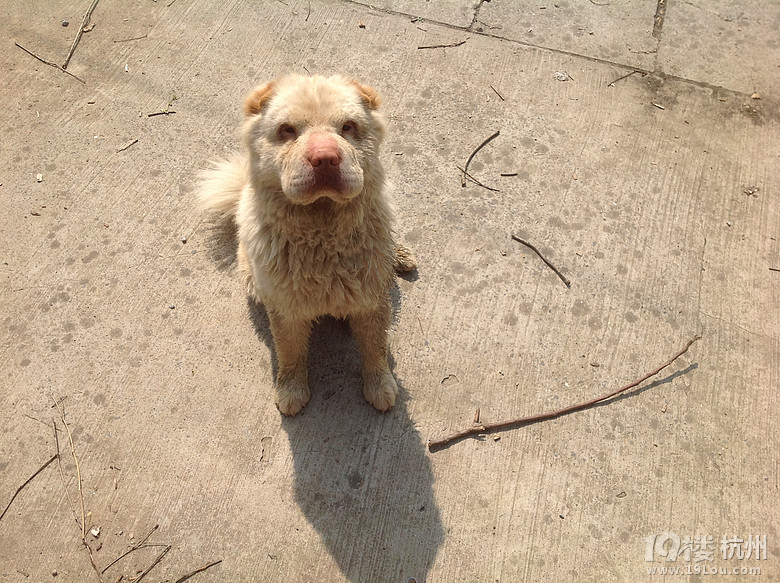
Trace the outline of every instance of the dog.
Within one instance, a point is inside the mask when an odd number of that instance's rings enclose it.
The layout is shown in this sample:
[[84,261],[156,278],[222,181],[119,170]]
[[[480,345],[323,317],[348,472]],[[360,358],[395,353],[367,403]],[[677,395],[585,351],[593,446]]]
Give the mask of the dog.
[[362,357],[363,397],[379,411],[388,411],[395,403],[398,387],[388,364],[388,329],[391,319],[390,293],[395,272],[415,271],[417,264],[410,250],[394,242],[394,213],[378,151],[386,133],[386,121],[379,111],[380,99],[375,89],[343,76],[313,76],[289,75],[255,88],[244,100],[243,150],[216,164],[202,176],[199,193],[204,206],[236,225],[238,265],[250,294],[266,307],[276,354],[275,403],[282,414],[295,417],[310,400],[307,359],[310,332],[318,318],[329,315],[348,320]]

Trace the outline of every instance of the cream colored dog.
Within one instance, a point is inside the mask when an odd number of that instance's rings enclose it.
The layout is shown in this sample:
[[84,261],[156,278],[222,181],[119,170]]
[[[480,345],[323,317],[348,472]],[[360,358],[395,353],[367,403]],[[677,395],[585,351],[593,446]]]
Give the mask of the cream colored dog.
[[325,314],[348,319],[359,346],[363,362],[363,395],[379,411],[389,410],[395,403],[398,387],[388,365],[387,332],[391,316],[390,292],[394,270],[409,271],[417,268],[409,250],[394,244],[392,234],[393,214],[378,153],[387,125],[377,109],[381,100],[373,89],[341,76],[328,77],[290,75],[254,89],[244,102],[245,120],[242,133],[245,152],[222,162],[204,175],[199,194],[207,207],[236,222],[238,233],[238,262],[251,294],[266,306],[277,356],[276,403],[283,415],[296,415],[309,401],[307,358],[309,337],[314,321]]

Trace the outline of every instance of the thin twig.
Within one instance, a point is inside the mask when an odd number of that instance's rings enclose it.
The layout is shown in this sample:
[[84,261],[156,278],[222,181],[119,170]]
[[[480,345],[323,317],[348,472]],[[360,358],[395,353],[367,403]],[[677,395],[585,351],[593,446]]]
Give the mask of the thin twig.
[[491,85],[490,86],[490,87],[496,94],[501,100],[501,101],[505,101],[504,97]]
[[424,46],[418,46],[417,49],[420,50],[428,49],[445,48],[452,48],[460,46],[466,43],[466,38],[465,40],[452,44],[444,44]]
[[149,566],[146,570],[141,573],[134,581],[134,583],[138,583],[155,567],[170,550],[172,547],[172,545],[167,545],[161,553],[157,557]]
[[614,86],[614,84],[635,74],[639,74],[643,76],[647,74],[643,72],[638,70],[634,70],[614,80],[607,84],[608,88]]
[[140,40],[148,37],[148,33],[141,36],[123,39],[114,40],[111,42],[118,43],[129,42],[131,41]]
[[103,574],[122,559],[136,551],[143,549],[150,548],[164,548],[170,545],[159,543],[150,543],[148,544],[137,544],[133,546],[115,559],[105,567],[101,570],[101,574]]
[[614,391],[583,403],[578,404],[547,413],[514,419],[496,423],[479,425],[466,430],[455,433],[442,439],[428,442],[428,447],[431,452],[442,448],[455,441],[480,434],[524,426],[531,424],[556,418],[571,413],[582,410],[607,400],[637,386],[646,380],[656,375],[671,364],[688,350],[693,343],[701,337],[697,335],[687,342],[685,346],[665,363],[638,379]]
[[[82,481],[79,461],[76,455],[75,448],[71,431],[65,419],[65,414],[64,409],[59,402],[54,401],[60,415],[60,419],[66,430],[68,437],[72,456],[75,464],[81,513],[81,539],[84,547],[87,549],[92,566],[98,577],[99,581],[102,581],[101,571],[98,567],[93,554],[93,551],[87,539],[87,533],[86,514],[82,486]],[[56,436],[56,424],[55,426],[55,438]]]
[[76,75],[66,70],[59,65],[53,62],[43,58],[23,46],[17,42],[13,43],[21,49],[33,57],[41,62],[59,70],[64,73],[72,77],[85,85],[87,82]]
[[148,114],[146,115],[149,117],[153,117],[163,115],[167,116],[176,113],[176,111],[170,110],[166,110],[164,111],[156,112]]
[[468,170],[470,164],[475,155],[486,145],[491,141],[500,135],[500,131],[501,130],[497,131],[485,140],[472,152],[467,161],[465,165],[463,170],[462,187],[466,187],[466,177]]
[[150,538],[150,536],[159,528],[159,524],[156,524],[135,546],[142,545]]
[[86,522],[86,516],[82,488],[82,482],[79,462],[75,452],[75,447],[70,429],[65,419],[65,414],[64,409],[59,402],[54,401],[60,415],[60,419],[64,426],[68,435],[71,452],[76,467],[77,489],[79,493],[81,514],[81,519],[80,523],[82,538],[86,540],[86,533],[87,529]]
[[92,13],[100,0],[94,0],[86,12],[73,42],[66,58],[62,66],[62,71],[66,70],[78,44],[79,43],[84,32],[84,28],[89,24]]
[[120,153],[128,149],[139,141],[138,139],[134,139],[134,140],[118,150],[117,151],[116,153]]
[[79,528],[81,526],[78,518],[66,484],[64,474],[62,467],[58,435],[58,431],[55,420],[52,420],[57,459],[57,463],[63,489],[65,491],[66,497],[74,519]]
[[307,23],[311,14],[311,1],[309,0],[308,4],[307,13],[305,20]]
[[780,268],[769,267],[769,270],[772,271],[776,272],[780,272]]
[[142,548],[161,547],[168,546],[163,544],[153,544],[147,545],[143,543],[159,528],[159,525],[155,525],[149,532],[149,533],[127,551],[122,554],[107,565],[101,570],[101,574],[103,574],[110,568],[126,556]]
[[564,276],[550,261],[546,259],[536,247],[530,243],[512,234],[511,237],[514,240],[519,242],[533,250],[542,260],[549,267],[554,271],[567,287],[571,287],[571,283],[569,279]]
[[471,181],[475,184],[482,187],[494,192],[500,192],[500,190],[486,185],[481,182],[474,177],[459,166],[456,165],[456,167],[462,174],[466,178]]
[[182,583],[193,576],[210,568],[222,562],[221,558],[220,560],[215,561],[197,569],[188,574],[183,576],[175,581],[177,583]]
[[9,501],[2,513],[0,513],[0,521],[4,517],[6,513],[17,496],[30,482],[56,459],[59,455],[55,454],[46,462],[34,473],[20,486],[17,489]]
[[518,173],[516,172],[512,173],[500,173],[500,176],[503,177],[514,177],[518,176]]

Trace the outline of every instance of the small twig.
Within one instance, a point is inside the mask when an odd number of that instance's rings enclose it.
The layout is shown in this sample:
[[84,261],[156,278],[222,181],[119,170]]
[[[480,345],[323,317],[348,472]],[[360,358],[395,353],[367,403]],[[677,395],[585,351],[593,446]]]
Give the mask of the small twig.
[[143,545],[150,537],[159,527],[159,524],[156,524],[137,544],[136,546],[141,545]]
[[417,49],[420,50],[428,49],[445,48],[452,48],[460,46],[466,43],[466,38],[465,40],[452,44],[444,44],[424,46],[418,46]]
[[512,173],[500,173],[500,176],[503,177],[513,177],[518,176],[518,173],[516,172]]
[[146,545],[145,542],[159,527],[159,525],[155,525],[149,532],[149,533],[127,551],[122,554],[111,562],[101,570],[101,574],[103,574],[110,568],[126,556],[142,548],[164,547],[168,545],[160,544],[152,544]]
[[467,161],[462,171],[464,175],[462,179],[462,187],[466,187],[466,177],[468,170],[470,164],[475,155],[486,145],[491,141],[500,135],[500,131],[501,130],[497,131],[485,140],[472,152]]
[[571,283],[569,279],[564,276],[549,260],[547,260],[535,246],[513,234],[510,237],[514,240],[519,242],[533,250],[542,260],[544,263],[554,271],[567,287],[571,287]]
[[[47,423],[28,414],[22,412],[22,416],[25,417],[42,424],[48,428],[48,423]],[[1,183],[0,186],[2,185]]]
[[[93,551],[87,539],[87,533],[86,514],[83,494],[81,473],[79,461],[76,455],[72,434],[66,421],[64,409],[59,402],[54,401],[60,415],[60,419],[65,427],[68,437],[72,456],[75,464],[81,513],[81,539],[84,547],[87,549],[91,564],[98,577],[99,581],[102,581],[101,571],[98,567],[93,554]],[[56,437],[56,424],[55,426],[55,439]]]
[[685,346],[665,363],[638,379],[616,390],[586,402],[567,407],[554,411],[542,414],[489,424],[482,424],[463,431],[458,432],[439,440],[428,442],[428,447],[431,452],[442,448],[454,441],[484,433],[493,432],[527,425],[556,418],[564,415],[582,410],[605,401],[639,385],[646,380],[656,375],[671,364],[688,350],[692,344],[698,340],[701,336],[694,336]]
[[57,459],[57,463],[62,485],[66,495],[66,497],[74,519],[79,528],[81,526],[76,513],[75,507],[72,502],[65,480],[61,459],[58,435],[58,431],[55,420],[52,420]]
[[307,23],[311,14],[311,0],[309,0],[308,4],[307,13],[305,20]]
[[166,6],[166,8],[170,7],[176,0],[171,0]]
[[56,453],[46,462],[34,473],[20,486],[19,486],[15,492],[12,496],[2,513],[0,513],[0,521],[4,517],[6,513],[17,496],[31,481],[47,467],[56,459],[59,457]]
[[182,583],[191,577],[212,567],[221,563],[222,559],[215,561],[197,569],[188,574],[183,576],[175,581],[177,583]]
[[116,153],[120,153],[128,149],[139,141],[138,139],[134,139],[134,140],[118,150],[117,151]]
[[456,167],[463,175],[467,179],[471,181],[475,184],[493,192],[500,192],[500,190],[486,185],[481,182],[474,177],[459,166],[456,165]]
[[66,70],[78,44],[79,43],[84,32],[84,28],[89,24],[92,13],[100,0],[94,0],[86,12],[67,56],[62,66],[62,71]]
[[634,70],[622,76],[621,76],[607,84],[608,88],[614,86],[614,84],[635,74],[639,74],[643,76],[647,74],[643,72],[638,70]]
[[780,268],[777,268],[769,267],[769,270],[772,271],[776,272],[780,272]]
[[131,41],[140,40],[148,37],[148,33],[141,36],[123,39],[114,40],[111,42],[118,43],[129,42]]
[[85,85],[87,82],[76,75],[66,70],[59,65],[53,62],[43,58],[26,48],[17,42],[13,43],[21,49],[33,57],[41,62],[59,70],[64,73],[72,77]]
[[170,550],[172,547],[172,545],[167,545],[164,549],[157,557],[149,566],[146,570],[141,573],[134,581],[134,583],[138,583],[155,567]]
[[167,116],[176,113],[176,111],[170,110],[164,110],[166,111],[162,111],[148,114],[147,113],[148,117],[153,117],[163,115]]
[[504,97],[503,97],[491,84],[490,87],[502,101],[505,101]]
[[[86,516],[82,488],[82,482],[79,462],[75,452],[75,447],[70,429],[65,419],[64,409],[61,404],[55,401],[61,420],[66,430],[68,436],[72,456],[76,467],[77,487],[79,493],[81,512],[81,518],[80,525],[82,533],[82,537],[85,541],[87,528],[86,523]],[[55,437],[56,435],[56,428],[55,430]]]

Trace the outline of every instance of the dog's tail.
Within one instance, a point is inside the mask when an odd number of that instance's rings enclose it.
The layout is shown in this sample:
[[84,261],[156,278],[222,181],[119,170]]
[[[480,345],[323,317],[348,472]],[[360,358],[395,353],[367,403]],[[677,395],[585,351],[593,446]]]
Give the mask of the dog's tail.
[[241,194],[248,182],[248,161],[245,155],[236,153],[229,157],[214,163],[212,167],[202,173],[198,190],[198,195],[202,207],[206,210],[219,215],[221,220],[233,220],[237,212]]

